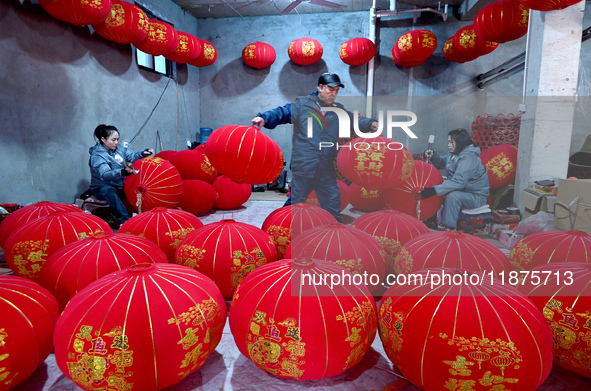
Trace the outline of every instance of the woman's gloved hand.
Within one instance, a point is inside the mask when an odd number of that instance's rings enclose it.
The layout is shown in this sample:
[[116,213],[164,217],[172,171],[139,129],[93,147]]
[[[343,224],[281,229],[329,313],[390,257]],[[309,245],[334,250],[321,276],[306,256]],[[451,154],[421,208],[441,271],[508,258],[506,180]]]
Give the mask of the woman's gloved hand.
[[420,193],[421,197],[423,200],[431,197],[435,195],[436,195],[436,193],[434,187],[427,187],[425,188]]
[[142,154],[143,157],[147,157],[152,155],[154,150],[146,148],[148,149],[143,150],[141,154]]

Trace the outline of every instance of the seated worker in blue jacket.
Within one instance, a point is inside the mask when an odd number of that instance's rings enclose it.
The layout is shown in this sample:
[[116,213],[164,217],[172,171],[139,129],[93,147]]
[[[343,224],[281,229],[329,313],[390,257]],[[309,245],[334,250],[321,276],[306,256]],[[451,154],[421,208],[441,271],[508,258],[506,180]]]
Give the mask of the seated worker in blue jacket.
[[[340,206],[340,191],[337,183],[334,162],[336,158],[339,133],[339,122],[337,113],[329,111],[321,111],[321,107],[334,107],[345,110],[344,105],[334,102],[340,88],[344,88],[338,75],[333,73],[325,73],[319,77],[317,90],[306,97],[299,97],[293,102],[259,114],[252,121],[253,125],[259,127],[264,126],[269,129],[274,129],[278,124],[293,123],[291,166],[292,175],[291,188],[291,203],[295,204],[305,201],[309,194],[315,190],[321,207],[331,213],[341,223]],[[359,130],[366,132],[378,130],[378,122],[374,119],[359,117]],[[308,137],[308,124],[311,117],[312,135]],[[352,123],[353,119],[353,113],[346,111]],[[319,116],[320,111],[326,121]]]
[[490,191],[487,169],[482,163],[480,157],[480,148],[474,145],[467,130],[461,128],[453,130],[448,133],[448,148],[450,152],[443,159],[435,152],[430,162],[438,169],[445,168],[447,172],[447,178],[442,184],[425,188],[421,193],[421,198],[426,199],[435,195],[446,195],[442,213],[442,223],[446,228],[456,229],[461,209],[474,209],[485,205]]

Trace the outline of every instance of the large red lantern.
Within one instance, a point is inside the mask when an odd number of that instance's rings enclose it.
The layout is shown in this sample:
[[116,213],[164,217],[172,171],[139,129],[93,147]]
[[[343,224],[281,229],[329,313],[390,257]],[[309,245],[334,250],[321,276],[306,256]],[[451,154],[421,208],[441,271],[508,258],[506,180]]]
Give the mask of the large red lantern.
[[294,63],[305,66],[318,62],[322,58],[323,52],[323,46],[316,40],[311,38],[305,37],[303,38],[297,39],[291,42],[288,48],[288,55]]
[[56,362],[65,375],[86,390],[98,390],[115,389],[160,390],[177,383],[199,368],[218,344],[221,338],[226,318],[226,305],[217,288],[210,279],[195,270],[174,264],[161,263],[137,265],[104,276],[75,295],[64,310],[57,323],[54,336]]
[[189,64],[198,67],[203,67],[211,65],[217,60],[217,51],[215,47],[209,42],[205,40],[198,38],[202,48],[201,52],[198,57],[194,60],[189,62]]
[[474,58],[488,54],[495,50],[499,44],[495,42],[486,41],[477,35],[474,29],[474,25],[469,25],[458,30],[454,36],[454,42],[453,40],[454,50],[458,51],[461,55],[466,56],[470,58],[474,56]]
[[591,235],[583,231],[573,230],[567,231],[551,231],[537,232],[526,236],[518,241],[511,251],[509,258],[510,262],[518,271],[529,270],[533,268],[544,264],[555,263],[572,262],[591,263]]
[[180,175],[183,180],[191,179],[204,181],[212,184],[218,175],[217,171],[210,162],[205,152],[205,146],[200,145],[200,146],[192,150],[181,150],[172,155],[169,160],[177,169]]
[[173,164],[166,160],[159,158],[148,157],[139,160],[133,163],[133,168],[139,172],[137,174],[126,177],[124,181],[124,189],[127,200],[130,202],[131,206],[140,212],[148,211],[156,207],[164,207],[173,208],[178,204],[182,190],[182,179],[178,171]]
[[54,17],[60,20],[77,25],[84,25],[100,23],[108,17],[111,11],[111,0],[93,0],[89,1],[71,0],[39,0],[39,4],[50,14]]
[[[355,284],[353,277],[343,267],[324,261],[304,259],[278,261],[255,270],[241,283],[234,296],[230,310],[229,325],[235,341],[241,353],[256,364],[261,369],[282,378],[302,380],[320,379],[337,375],[360,362],[375,337],[376,308],[374,299],[362,284]],[[335,286],[328,284],[310,284],[310,277],[335,275],[349,280]]]
[[398,186],[382,190],[382,194],[387,207],[391,209],[395,209],[421,220],[425,220],[435,215],[442,205],[443,197],[438,195],[422,201],[419,192],[427,187],[431,187],[443,183],[443,178],[439,171],[433,166],[427,163],[420,161],[414,161],[414,168],[410,177],[404,181]]
[[161,207],[157,207],[149,211],[139,214],[133,217],[120,226],[118,232],[136,235],[147,239],[156,244],[166,255],[169,262],[174,262],[174,254],[179,244],[185,237],[196,229],[202,227],[203,223],[194,215],[188,212],[176,209],[169,209]]
[[519,0],[526,8],[541,11],[550,11],[563,9],[575,4],[581,2],[581,0]]
[[395,44],[391,53],[393,61],[398,65],[406,67],[414,67],[424,64],[427,60],[435,51],[437,47],[437,39],[434,33],[428,30],[422,29],[410,31],[400,37]]
[[269,235],[257,227],[228,219],[215,223],[207,224],[188,235],[180,244],[176,252],[176,263],[196,269],[213,279],[225,299],[231,299],[235,289],[246,276],[256,268],[270,262],[277,261],[277,254],[275,246]]
[[179,207],[183,210],[193,214],[198,215],[208,211],[214,206],[217,198],[217,192],[210,183],[198,180],[183,180],[183,190],[179,202]]
[[251,67],[258,69],[262,69],[271,66],[275,62],[276,58],[276,53],[273,47],[269,44],[257,41],[248,45],[243,49],[242,54],[242,58],[245,64]]
[[367,212],[371,212],[383,209],[386,205],[381,190],[369,190],[357,184],[353,183],[349,187],[350,199],[350,203],[356,210]]
[[54,295],[62,309],[75,294],[91,283],[108,274],[126,268],[135,264],[148,262],[161,263],[168,262],[165,253],[149,240],[135,235],[116,233],[98,233],[71,243],[59,249],[48,258],[39,275],[39,283],[46,288]]
[[175,50],[170,54],[166,55],[165,57],[172,61],[179,63],[187,63],[193,61],[201,54],[202,48],[200,41],[193,35],[188,33],[179,31],[178,34],[179,41],[177,46]]
[[168,23],[155,19],[149,19],[149,31],[146,38],[134,44],[138,49],[153,56],[166,55],[173,53],[177,49],[179,42],[179,37],[177,31]]
[[366,38],[358,37],[346,41],[341,47],[339,53],[341,60],[348,65],[355,66],[360,66],[370,61],[374,57],[376,50],[374,42]]
[[346,179],[367,189],[379,189],[396,186],[411,176],[414,165],[412,154],[400,143],[381,136],[373,138],[355,138],[344,145],[339,151],[337,157],[338,169]]
[[453,62],[463,63],[467,62],[472,61],[479,57],[477,54],[468,52],[469,53],[463,52],[455,48],[454,41],[454,37],[450,37],[445,43],[442,49],[445,58]]
[[105,221],[94,215],[85,213],[59,211],[30,221],[20,227],[11,234],[7,240],[4,249],[6,259],[11,269],[18,275],[36,280],[44,264],[50,255],[62,247],[72,242],[99,232],[113,232]]
[[250,184],[244,183],[240,184],[233,181],[229,178],[221,174],[214,182],[212,186],[216,193],[216,199],[214,203],[214,207],[222,210],[235,209],[247,202],[252,193],[252,188]]
[[166,160],[170,161],[177,151],[171,150],[164,150],[154,155],[154,157],[158,157],[163,159]]
[[[340,195],[340,211],[342,211],[349,205],[350,197],[349,186],[345,183],[343,181],[337,180],[337,184],[339,189]],[[315,189],[307,196],[306,202],[312,205],[320,207],[320,203],[317,197]]]
[[517,0],[498,0],[484,7],[476,16],[474,22],[474,30],[479,37],[487,41],[502,43],[514,40],[523,36],[527,33],[529,16],[529,10]]
[[271,138],[253,126],[227,125],[216,130],[210,135],[205,146],[207,155],[214,167],[221,173],[237,183],[266,184],[277,178],[284,168],[284,158],[281,149]]
[[467,387],[473,390],[511,389],[517,391],[535,390],[542,384],[550,372],[552,364],[552,337],[546,322],[531,300],[509,284],[493,279],[489,275],[471,274],[457,269],[434,269],[414,273],[412,285],[402,284],[402,276],[398,276],[397,283],[387,290],[381,302],[378,318],[379,334],[387,355],[407,379],[423,390],[457,390]]
[[495,189],[503,187],[513,183],[515,179],[517,167],[518,149],[509,144],[503,144],[483,150],[481,153],[481,160],[483,165],[487,168],[487,172],[489,179],[489,184],[491,189]]
[[21,277],[5,275],[0,275],[0,338],[0,390],[4,391],[16,386],[31,375],[46,359],[53,349],[53,333],[55,324],[59,316],[59,307],[54,297],[44,288],[31,280]]
[[93,24],[93,28],[101,37],[120,44],[127,44],[140,42],[146,38],[149,32],[149,20],[144,11],[134,4],[126,1],[118,0],[111,0],[112,6],[109,16],[102,22]]

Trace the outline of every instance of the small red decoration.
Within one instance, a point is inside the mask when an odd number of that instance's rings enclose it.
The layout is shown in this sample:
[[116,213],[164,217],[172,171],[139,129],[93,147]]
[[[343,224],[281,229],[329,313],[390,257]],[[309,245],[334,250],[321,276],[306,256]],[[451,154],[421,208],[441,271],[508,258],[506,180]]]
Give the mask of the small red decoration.
[[193,214],[198,215],[210,210],[215,204],[217,197],[217,192],[210,183],[198,180],[183,180],[183,190],[179,202],[179,207],[183,210]]
[[242,53],[242,57],[245,64],[251,67],[258,69],[262,69],[271,66],[275,62],[276,58],[276,53],[273,47],[269,44],[257,41],[248,45],[243,49]]
[[[343,181],[337,180],[337,184],[340,192],[340,211],[343,211],[349,204],[350,196],[349,187]],[[320,207],[320,203],[317,197],[315,190],[313,190],[309,195],[306,200],[306,202],[312,205]]]
[[226,210],[229,209],[234,209],[244,204],[250,197],[252,193],[252,188],[250,184],[244,183],[240,184],[233,181],[229,178],[221,174],[214,182],[212,186],[216,192],[217,196],[214,205],[215,208]]
[[370,61],[374,57],[376,50],[375,44],[370,39],[360,37],[354,38],[347,41],[341,46],[339,53],[341,60],[348,65],[355,66],[360,66]]
[[510,144],[503,144],[486,149],[481,152],[481,160],[483,165],[486,166],[489,179],[490,188],[495,189],[503,187],[513,183],[516,175],[518,155],[518,150]]
[[203,67],[211,65],[216,62],[217,56],[217,51],[215,47],[209,42],[205,40],[198,38],[202,46],[202,50],[198,57],[194,60],[189,62],[189,64],[198,67]]
[[410,31],[400,37],[395,44],[391,53],[393,61],[398,65],[406,67],[414,67],[424,64],[427,60],[435,51],[437,47],[437,39],[434,33],[428,30],[422,29]]
[[201,54],[202,48],[200,41],[193,35],[188,33],[179,31],[178,33],[179,41],[175,51],[170,54],[166,55],[165,57],[172,61],[179,63],[187,63],[193,61]]
[[358,210],[366,212],[371,212],[383,209],[386,205],[381,190],[369,190],[357,184],[353,183],[349,186],[350,200],[350,204]]
[[514,40],[523,36],[527,33],[529,16],[529,10],[517,0],[498,0],[484,7],[476,16],[474,22],[474,30],[479,37],[487,41],[502,43]]
[[322,58],[323,52],[323,46],[316,40],[311,38],[305,37],[303,38],[297,39],[291,42],[288,48],[288,55],[294,63],[305,66],[318,62]]
[[116,0],[111,0],[112,5],[110,13],[106,20],[92,25],[93,29],[102,37],[111,41],[121,44],[127,44],[140,42],[146,38],[149,32],[149,20],[144,11],[134,4],[126,1]]
[[218,175],[217,171],[210,162],[205,152],[205,147],[203,144],[192,150],[182,150],[175,153],[171,156],[169,160],[177,169],[180,175],[183,180],[192,179],[201,180],[212,184]]
[[519,0],[526,8],[541,11],[550,11],[563,9],[575,4],[581,2],[581,0]]
[[177,31],[168,23],[154,19],[149,19],[149,31],[147,36],[145,39],[134,44],[138,49],[153,56],[166,55],[173,53],[177,49],[179,42],[179,37]]
[[111,0],[94,0],[90,1],[70,0],[39,0],[39,4],[52,16],[60,20],[77,25],[84,25],[100,23],[108,17],[111,11]]

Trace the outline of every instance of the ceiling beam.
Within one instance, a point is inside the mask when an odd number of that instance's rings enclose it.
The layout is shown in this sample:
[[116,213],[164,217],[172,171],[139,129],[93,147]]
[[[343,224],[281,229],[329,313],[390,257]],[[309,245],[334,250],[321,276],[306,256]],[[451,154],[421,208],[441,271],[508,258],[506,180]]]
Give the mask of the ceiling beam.
[[473,20],[479,11],[486,6],[496,1],[497,0],[465,0],[461,7],[462,11],[462,15],[460,19],[462,21],[469,21]]

